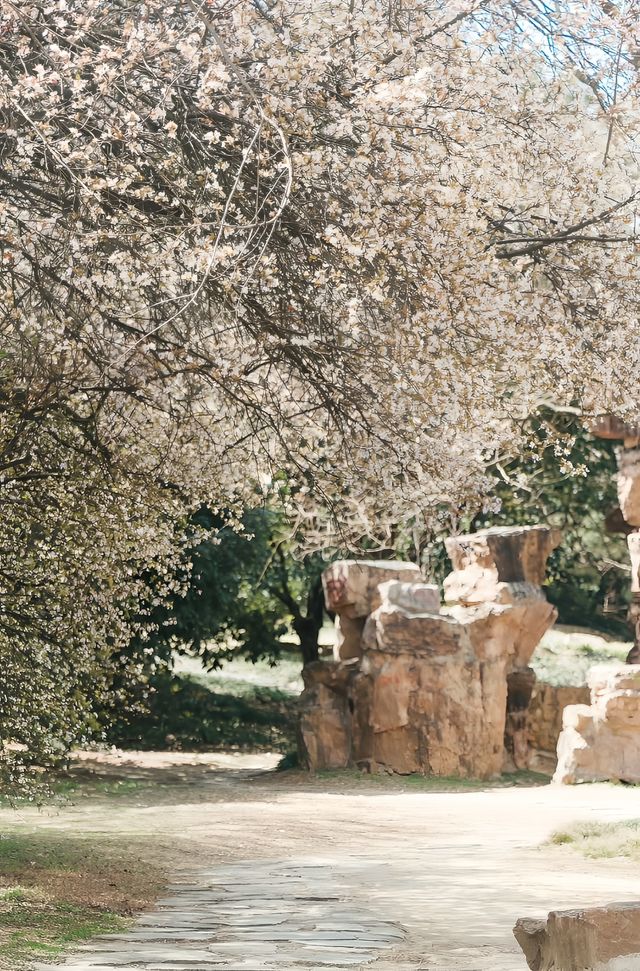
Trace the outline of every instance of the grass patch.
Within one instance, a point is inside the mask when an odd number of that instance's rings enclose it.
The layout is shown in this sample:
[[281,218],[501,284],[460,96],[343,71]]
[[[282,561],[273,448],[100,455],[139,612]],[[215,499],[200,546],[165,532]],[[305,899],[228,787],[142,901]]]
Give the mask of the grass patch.
[[294,747],[296,729],[295,696],[279,688],[230,679],[216,682],[204,674],[167,676],[156,681],[148,712],[131,721],[119,723],[110,729],[108,741],[121,747],[154,750],[171,748],[193,751],[287,751]]
[[40,902],[10,901],[0,900],[0,946],[2,953],[2,966],[16,969],[28,967],[30,962],[37,959],[43,960],[54,959],[60,956],[70,947],[81,943],[99,934],[122,930],[130,922],[116,913],[52,902]]
[[92,780],[73,778],[62,778],[59,776],[44,780],[42,786],[38,787],[37,791],[28,795],[12,795],[0,794],[0,808],[17,808],[28,805],[59,804],[64,804],[82,799],[94,797],[123,797],[135,794],[149,784],[136,780],[127,779],[107,780]]
[[118,931],[127,926],[133,914],[150,906],[166,885],[165,875],[134,847],[91,836],[82,837],[56,831],[43,833],[11,832],[0,837],[0,967],[13,969],[27,968],[32,960],[56,959],[69,948],[98,934]]
[[354,769],[320,771],[311,775],[303,771],[283,771],[282,776],[292,780],[296,778],[303,783],[307,782],[314,787],[337,789],[359,787],[365,789],[387,789],[391,791],[458,792],[480,791],[489,789],[547,785],[550,777],[541,773],[526,771],[505,774],[494,780],[464,779],[453,777],[444,777],[424,776],[420,774],[402,775],[379,773],[369,773]]
[[620,857],[640,862],[640,818],[612,823],[576,823],[567,829],[553,833],[548,843],[558,846],[570,846],[586,857],[592,859],[609,859]]

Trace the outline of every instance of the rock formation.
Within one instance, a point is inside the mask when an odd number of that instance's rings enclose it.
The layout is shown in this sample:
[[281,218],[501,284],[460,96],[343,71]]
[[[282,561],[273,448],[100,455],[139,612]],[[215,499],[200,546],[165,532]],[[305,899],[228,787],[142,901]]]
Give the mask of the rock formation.
[[505,735],[506,767],[522,769],[529,765],[528,710],[535,680],[534,673],[528,664],[539,641],[556,619],[557,611],[546,599],[541,588],[544,578],[547,558],[560,540],[560,532],[543,526],[490,528],[470,535],[449,538],[444,542],[455,570],[444,581],[445,600],[460,605],[449,612],[462,620],[465,612],[472,604],[489,603],[508,605],[511,609],[505,624],[509,629],[509,637],[504,630],[507,667],[506,674],[508,687]]
[[534,675],[526,665],[536,645],[556,615],[538,587],[544,575],[544,562],[558,538],[545,527],[488,530],[447,543],[455,569],[444,585],[449,599],[458,600],[441,612],[437,587],[420,582],[417,567],[399,562],[340,561],[326,570],[323,580],[328,608],[339,613],[341,637],[334,662],[311,665],[305,669],[305,690],[301,704],[300,747],[304,761],[312,768],[336,768],[351,763],[396,772],[485,778],[498,774],[503,766],[506,721],[513,760],[519,765],[527,762],[526,713]]
[[640,665],[597,665],[590,670],[588,680],[591,696],[591,705],[571,705],[564,710],[563,729],[558,742],[558,764],[554,782],[569,783],[615,780],[640,783]]
[[353,671],[353,664],[328,663],[317,661],[305,666],[303,670],[303,679],[305,687],[300,700],[298,726],[298,747],[302,761],[311,769],[337,769],[349,767],[352,761],[351,720],[347,700],[348,681]]
[[627,663],[634,664],[640,662],[640,585],[638,581],[638,571],[640,556],[640,540],[638,532],[640,528],[640,446],[640,425],[627,423],[612,415],[606,415],[589,423],[590,430],[597,437],[623,441],[623,445],[615,451],[618,465],[617,486],[619,509],[610,511],[605,520],[607,527],[616,532],[630,533],[627,540],[630,548],[632,571],[632,597],[627,616],[634,638],[634,645],[627,658]]
[[504,642],[501,631],[508,608],[497,605],[482,605],[469,609],[464,621],[439,613],[424,611],[420,602],[412,599],[409,591],[396,584],[383,584],[380,589],[382,605],[368,617],[363,637],[364,655],[361,671],[371,681],[370,751],[359,754],[376,766],[403,773],[419,772],[440,776],[489,777],[500,772],[506,703],[506,684]]
[[551,912],[546,920],[523,918],[516,922],[514,934],[524,953],[530,971],[637,971],[640,967],[640,902],[621,902],[593,908]]
[[562,729],[563,713],[566,706],[588,704],[590,700],[590,691],[586,685],[576,686],[558,686],[536,681],[534,686],[528,712],[528,735],[530,749],[536,753],[555,760],[558,741]]
[[[386,581],[397,580],[411,583],[421,581],[422,577],[419,568],[411,563],[400,561],[339,560],[330,565],[324,572],[322,580],[327,610],[336,615],[337,640],[334,655],[336,661],[362,656],[361,638],[366,618],[380,603],[378,585]],[[435,604],[437,608],[439,600],[436,592]]]

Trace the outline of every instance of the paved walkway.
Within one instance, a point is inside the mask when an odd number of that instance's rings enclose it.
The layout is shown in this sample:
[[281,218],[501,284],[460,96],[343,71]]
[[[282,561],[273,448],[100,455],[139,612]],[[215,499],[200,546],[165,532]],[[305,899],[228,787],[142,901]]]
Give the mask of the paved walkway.
[[346,968],[372,962],[381,951],[401,942],[405,933],[389,921],[380,919],[374,911],[345,901],[330,862],[275,862],[265,863],[245,863],[197,873],[197,883],[171,886],[169,896],[159,901],[157,911],[144,916],[128,934],[107,936],[87,946],[66,965],[69,969],[98,971],[141,966],[149,971],[177,969],[235,971],[259,971],[276,968],[280,971],[292,971],[303,968]]
[[[568,847],[542,847],[551,832],[577,820],[606,821],[640,816],[640,790],[616,786],[516,788],[456,793],[404,792],[344,786],[329,792],[306,784],[231,782],[225,791],[223,776],[217,774],[207,795],[159,808],[140,804],[100,820],[101,832],[125,827],[128,833],[142,832],[183,849],[188,863],[155,911],[144,915],[127,934],[101,938],[75,953],[64,966],[66,971],[114,971],[125,968],[164,971],[334,971],[345,968],[372,971],[527,971],[511,932],[516,917],[544,915],[548,910],[640,896],[640,885],[635,866],[621,860],[586,860]],[[84,823],[82,806],[62,822],[70,827]],[[194,864],[193,847],[197,847],[199,863]]]

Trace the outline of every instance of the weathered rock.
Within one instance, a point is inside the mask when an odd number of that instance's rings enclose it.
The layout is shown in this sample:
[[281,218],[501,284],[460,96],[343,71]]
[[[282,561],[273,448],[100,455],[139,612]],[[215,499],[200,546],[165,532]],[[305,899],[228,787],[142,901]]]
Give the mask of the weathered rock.
[[510,672],[507,676],[507,709],[505,729],[505,748],[509,766],[512,770],[527,769],[529,765],[528,709],[536,678],[534,671],[527,666]]
[[534,686],[528,712],[528,733],[530,749],[555,756],[559,737],[561,732],[564,709],[570,705],[588,705],[590,698],[589,686],[557,686],[538,681]]
[[401,561],[339,560],[330,565],[323,573],[322,580],[327,610],[336,614],[336,641],[334,649],[334,660],[344,660],[361,656],[361,637],[366,617],[380,604],[379,585],[387,581],[400,580],[410,584],[420,582],[421,576],[419,568],[413,564]]
[[554,780],[566,784],[591,781],[619,780],[630,782],[640,782],[640,665],[598,665],[591,669],[588,678],[592,704],[568,706],[564,711],[563,729],[558,742],[558,764]]
[[498,527],[459,537],[452,537],[445,541],[454,569],[444,582],[445,602],[458,604],[451,613],[462,621],[464,611],[473,604],[488,603],[508,605],[511,609],[503,624],[511,630],[501,629],[501,649],[510,644],[506,671],[509,683],[504,744],[504,771],[529,767],[527,708],[535,677],[528,664],[538,643],[557,618],[557,611],[546,599],[540,585],[544,580],[546,560],[559,541],[561,533],[548,527],[536,525],[523,527]]
[[[474,592],[481,583],[498,582],[525,582],[538,586],[544,582],[546,559],[560,541],[561,535],[559,531],[545,526],[534,525],[518,527],[493,527],[471,534],[448,538],[444,542],[455,572],[468,571],[469,591],[473,599],[467,600],[462,593],[462,578],[449,577],[445,582],[445,600],[464,603],[479,602]],[[449,589],[455,581],[457,585],[456,596],[450,595]]]
[[631,565],[631,589],[632,593],[640,593],[640,532],[635,532],[627,535],[627,543],[629,550]]
[[506,708],[506,666],[511,647],[501,637],[505,619],[511,608],[500,605],[483,605],[466,610],[464,620],[442,614],[414,613],[388,600],[383,587],[381,606],[368,618],[363,637],[365,656],[363,663],[372,686],[370,725],[372,730],[371,762],[374,766],[400,773],[420,772],[437,776],[492,777],[501,769]]
[[631,443],[640,440],[640,425],[626,422],[612,414],[608,414],[588,421],[587,426],[589,430],[595,437],[612,440],[624,440]]
[[515,925],[514,934],[523,951],[530,971],[637,971],[640,967],[640,902],[621,902],[593,908],[551,912],[546,920],[519,919]]
[[353,618],[347,615],[337,614],[335,620],[336,638],[334,644],[334,660],[338,661],[360,657],[362,653],[362,647],[361,640],[366,618],[362,617]]
[[378,585],[392,579],[411,583],[421,582],[421,575],[419,568],[412,563],[401,561],[385,561],[339,560],[330,565],[323,573],[322,580],[327,609],[341,615],[356,618],[366,618],[380,603]]
[[344,768],[350,765],[352,748],[351,735],[351,718],[347,697],[349,681],[353,673],[353,663],[342,663],[318,661],[305,666],[303,676],[305,687],[299,702],[298,747],[302,763],[312,771]]
[[[355,764],[397,772],[484,778],[498,775],[503,763],[508,674],[512,684],[509,724],[512,756],[518,765],[524,764],[526,748],[526,702],[530,693],[530,673],[524,669],[538,641],[556,615],[536,584],[544,574],[544,560],[557,541],[554,532],[543,527],[491,530],[457,539],[450,552],[457,570],[452,576],[461,602],[441,613],[437,587],[420,582],[419,570],[409,562],[340,561],[326,570],[323,579],[327,608],[338,613],[340,663],[307,667],[300,723],[301,748],[305,762],[315,769]],[[519,681],[527,682],[525,702]]]
[[623,517],[626,522],[635,527],[640,527],[640,448],[626,449],[617,449],[618,472],[617,481],[618,498]]
[[384,602],[398,607],[410,612],[415,615],[422,613],[438,613],[440,609],[440,595],[438,586],[434,584],[429,584],[422,582],[410,582],[391,580],[379,585],[378,593],[380,603]]

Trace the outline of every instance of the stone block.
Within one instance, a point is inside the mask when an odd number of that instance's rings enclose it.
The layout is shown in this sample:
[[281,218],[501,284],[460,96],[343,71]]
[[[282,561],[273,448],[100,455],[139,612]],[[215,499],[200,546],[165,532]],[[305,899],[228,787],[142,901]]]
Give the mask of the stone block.
[[304,690],[299,701],[298,735],[298,746],[301,762],[312,771],[345,768],[351,764],[351,720],[347,697],[349,680],[353,672],[353,664],[318,661],[305,666],[303,670]]
[[530,971],[637,971],[640,967],[640,901],[610,903],[601,907],[550,912],[546,920],[519,919],[515,925],[514,934],[523,951]]
[[639,783],[640,779],[640,665],[597,665],[589,671],[590,705],[575,705],[564,708],[563,729],[558,741],[558,764],[553,781],[566,784],[612,780]]
[[322,578],[326,606],[329,611],[355,618],[364,618],[379,606],[380,600],[378,589],[379,584],[392,580],[400,580],[410,583],[418,583],[422,578],[419,568],[412,563],[400,561],[339,560],[330,565],[323,573]]
[[545,526],[534,525],[517,527],[491,527],[472,534],[451,537],[444,541],[455,572],[473,567],[493,574],[498,582],[526,582],[539,586],[543,583],[547,558],[560,541],[561,535],[559,531]]
[[487,604],[463,611],[463,618],[434,613],[415,614],[394,603],[385,595],[380,607],[368,618],[363,638],[364,654],[363,663],[371,683],[372,766],[400,773],[417,771],[435,776],[492,777],[501,769],[506,709],[506,667],[511,645],[501,639],[500,630],[511,607]]
[[563,726],[563,714],[566,707],[579,705],[588,706],[590,699],[590,689],[586,686],[557,686],[538,681],[534,686],[528,714],[528,734],[530,747],[534,750],[555,756],[559,737]]
[[627,537],[627,543],[629,550],[631,565],[631,589],[632,593],[640,593],[640,532],[632,532]]

